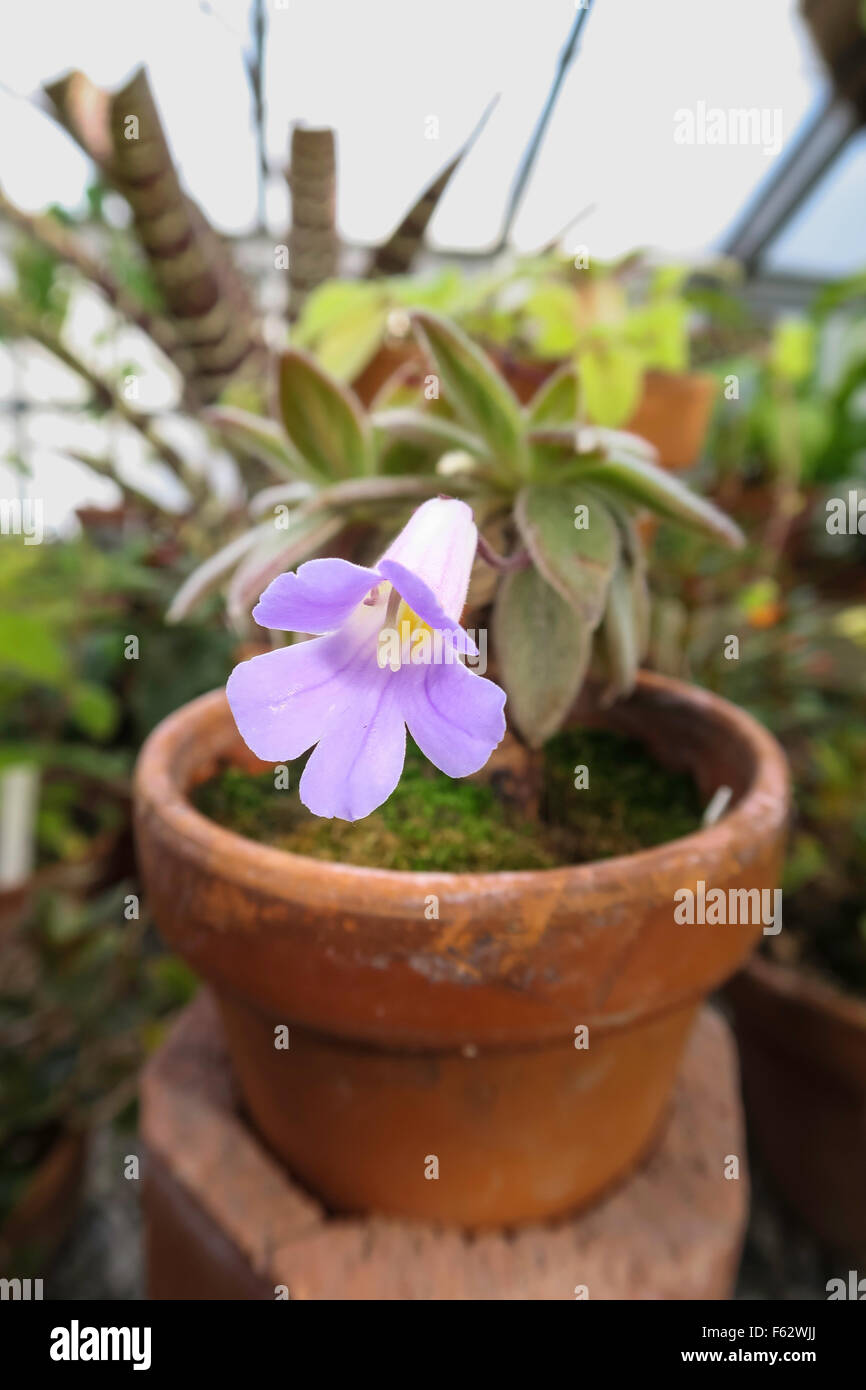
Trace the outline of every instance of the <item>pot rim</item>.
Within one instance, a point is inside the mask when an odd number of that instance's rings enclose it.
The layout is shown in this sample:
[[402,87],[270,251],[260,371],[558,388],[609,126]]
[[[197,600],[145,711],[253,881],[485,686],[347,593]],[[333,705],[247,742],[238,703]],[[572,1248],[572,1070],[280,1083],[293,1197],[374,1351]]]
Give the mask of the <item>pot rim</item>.
[[744,967],[744,972],[759,987],[784,998],[807,1006],[818,1012],[831,1015],[834,1019],[866,1032],[866,1000],[851,990],[806,968],[784,964],[761,955],[755,955]]
[[585,889],[593,895],[645,870],[659,876],[674,868],[681,878],[684,854],[693,851],[699,875],[709,881],[714,869],[749,844],[759,826],[763,830],[787,816],[789,781],[786,759],[775,738],[746,711],[705,689],[655,673],[641,671],[634,695],[678,702],[702,713],[737,742],[750,748],[754,762],[750,782],[730,810],[713,825],[653,847],[606,859],[542,869],[463,872],[382,869],[319,859],[261,843],[217,824],[194,808],[187,791],[196,781],[183,757],[196,742],[203,725],[216,724],[222,709],[224,726],[238,739],[223,689],[214,690],[190,702],[162,721],[149,735],[139,754],[134,781],[137,814],[150,813],[201,862],[233,864],[232,877],[259,886],[266,882],[269,896],[296,901],[300,889],[309,903],[352,908],[358,890],[376,889],[378,909],[387,916],[404,914],[407,887],[454,898],[502,897],[524,893],[528,887]]

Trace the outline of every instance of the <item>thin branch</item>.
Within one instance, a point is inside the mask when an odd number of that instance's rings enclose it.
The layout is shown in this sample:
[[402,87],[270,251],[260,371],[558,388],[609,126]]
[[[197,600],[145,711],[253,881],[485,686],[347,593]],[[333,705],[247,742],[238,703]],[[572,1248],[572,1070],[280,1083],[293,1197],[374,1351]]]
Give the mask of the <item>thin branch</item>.
[[564,47],[560,55],[556,73],[544,105],[518,169],[509,198],[503,228],[496,250],[497,254],[505,249],[527,185],[553,112],[567,71],[576,56],[578,43],[583,26],[589,14],[589,7],[580,9],[576,15]]
[[253,48],[252,54],[245,59],[245,67],[251,91],[258,170],[257,203],[258,231],[265,231],[266,199],[266,189],[268,177],[268,165],[265,135],[266,105],[264,79],[266,55],[266,31],[263,0],[253,0],[252,16]]

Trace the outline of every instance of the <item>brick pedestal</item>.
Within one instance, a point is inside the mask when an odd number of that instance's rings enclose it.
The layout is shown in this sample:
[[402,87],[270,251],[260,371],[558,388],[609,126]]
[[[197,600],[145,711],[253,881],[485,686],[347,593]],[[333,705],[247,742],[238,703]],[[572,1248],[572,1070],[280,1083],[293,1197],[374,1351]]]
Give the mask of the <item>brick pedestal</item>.
[[[286,1286],[293,1299],[469,1300],[478,1299],[574,1300],[576,1287],[585,1285],[590,1299],[724,1299],[730,1295],[738,1263],[748,1204],[748,1180],[735,1050],[726,1024],[712,1009],[703,1010],[688,1046],[665,1132],[651,1158],[629,1179],[588,1210],[553,1224],[468,1238],[460,1232],[387,1219],[331,1216],[275,1161],[239,1113],[238,1100],[215,1006],[205,992],[186,1010],[164,1046],[147,1067],[142,1080],[142,1131],[147,1157],[144,1188],[150,1296],[162,1299],[274,1299],[276,1286]],[[739,1160],[739,1179],[726,1177],[732,1155]]]

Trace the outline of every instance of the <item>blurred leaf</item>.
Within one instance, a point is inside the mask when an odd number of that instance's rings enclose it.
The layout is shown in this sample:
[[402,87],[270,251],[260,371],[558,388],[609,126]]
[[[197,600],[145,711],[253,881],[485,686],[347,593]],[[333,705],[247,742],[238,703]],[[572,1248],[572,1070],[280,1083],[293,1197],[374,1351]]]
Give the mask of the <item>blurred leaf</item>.
[[508,696],[508,717],[532,747],[539,747],[558,729],[575,700],[585,676],[591,649],[591,636],[588,628],[577,620],[572,609],[541,576],[533,565],[524,570],[506,574],[498,587],[493,614],[493,636],[502,680]]
[[682,372],[687,369],[689,358],[688,335],[689,309],[687,304],[678,300],[665,298],[649,304],[633,312],[627,326],[626,337],[640,352],[644,368],[652,368],[674,372]]
[[329,478],[343,478],[375,472],[375,464],[370,423],[355,395],[329,377],[313,359],[298,350],[291,349],[282,354],[279,364],[279,404],[283,422],[291,444],[319,475]]
[[421,279],[415,276],[390,278],[387,282],[388,291],[397,304],[401,304],[408,308],[428,309],[443,315],[454,314],[467,305],[475,302],[477,293],[455,266],[446,266],[433,275]]
[[312,351],[324,370],[342,381],[352,381],[369,362],[384,339],[387,319],[387,300],[383,290],[378,284],[361,281],[330,280],[319,286],[309,294],[293,331],[292,342],[294,346]]
[[515,396],[484,353],[452,324],[426,312],[416,312],[412,317],[416,333],[440,379],[445,396],[460,420],[471,431],[483,439],[492,457],[504,467],[520,473],[524,463],[522,412]]
[[736,548],[743,544],[743,537],[735,523],[711,503],[686,488],[677,478],[648,462],[632,456],[613,457],[585,472],[585,480],[648,508],[659,515],[707,534]]
[[395,409],[376,413],[372,417],[373,428],[387,437],[426,445],[438,453],[454,449],[463,450],[476,455],[486,455],[484,441],[445,416],[409,409]]
[[532,325],[534,351],[541,357],[553,358],[566,356],[574,352],[578,342],[577,297],[573,289],[562,283],[550,282],[538,286],[526,299],[524,310]]
[[814,367],[815,349],[815,331],[813,325],[804,319],[787,318],[781,320],[775,325],[770,353],[770,365],[777,375],[787,381],[797,383],[808,377]]
[[274,529],[270,521],[264,526],[253,527],[236,537],[211,555],[189,575],[175,595],[166,614],[166,622],[173,624],[186,618],[206,596],[215,589],[255,544]]
[[28,307],[41,317],[47,318],[55,330],[59,329],[64,319],[68,302],[68,292],[59,278],[61,264],[58,257],[46,247],[30,238],[16,243],[14,258],[19,293]]
[[13,744],[0,743],[0,770],[21,761],[32,762],[45,769],[79,774],[112,783],[121,783],[129,771],[133,755],[127,750],[107,750],[75,743],[17,741]]
[[558,369],[543,383],[527,406],[527,421],[530,426],[555,425],[573,425],[577,420],[579,404],[578,385],[573,362],[568,362]]
[[35,614],[28,616],[7,611],[0,613],[0,672],[5,668],[50,686],[60,686],[68,673],[68,658],[63,646],[53,631]]
[[616,427],[624,423],[634,414],[640,398],[643,382],[643,363],[640,352],[634,347],[593,344],[580,351],[577,360],[581,397],[588,418],[595,424]]
[[626,566],[620,566],[615,573],[609,590],[602,630],[610,677],[607,693],[608,699],[627,695],[633,689],[640,663],[640,636],[632,576]]
[[78,681],[70,688],[69,698],[71,718],[81,731],[98,742],[106,741],[114,731],[119,721],[120,709],[117,697],[108,689],[88,681]]
[[[517,497],[515,516],[521,535],[541,575],[573,609],[583,625],[592,632],[603,615],[607,592],[619,553],[619,542],[616,524],[601,499],[576,487],[534,486],[523,490]],[[585,517],[589,524],[584,528],[576,526]]]
[[321,474],[293,448],[279,424],[263,416],[259,416],[235,407],[215,406],[202,410],[202,418],[220,435],[228,449],[259,460],[277,474],[291,478],[302,477],[312,482],[321,481]]

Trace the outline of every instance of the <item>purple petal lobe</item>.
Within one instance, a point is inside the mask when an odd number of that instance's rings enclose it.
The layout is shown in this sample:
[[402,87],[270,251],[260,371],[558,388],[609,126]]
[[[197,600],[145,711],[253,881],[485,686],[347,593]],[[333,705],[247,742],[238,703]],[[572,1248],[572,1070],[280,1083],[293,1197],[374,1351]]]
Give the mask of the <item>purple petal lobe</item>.
[[299,787],[300,799],[314,815],[355,821],[367,816],[388,798],[397,786],[405,760],[405,725],[398,698],[398,683],[390,672],[376,668],[365,679],[356,681],[352,706],[343,716],[331,719],[318,744],[307,763]]
[[258,624],[266,628],[314,634],[326,634],[338,629],[379,580],[376,572],[338,558],[322,558],[305,562],[296,572],[279,575],[266,589],[253,612],[253,617]]
[[379,573],[392,584],[409,606],[431,628],[453,633],[453,649],[456,654],[478,655],[477,646],[456,619],[449,616],[439,602],[435,594],[419,576],[398,561],[383,559],[378,564]]
[[340,634],[307,641],[260,655],[239,664],[232,672],[225,691],[238,729],[250,749],[264,761],[285,761],[297,757],[316,742],[331,719],[338,718],[355,703],[358,673],[376,667],[375,644],[375,617],[364,609],[365,621],[355,620]]
[[[416,576],[435,597],[439,611],[445,614],[449,621],[438,626],[452,626],[459,621],[465,602],[477,541],[477,533],[471,508],[458,499],[431,499],[418,508],[382,557],[383,562],[395,562]],[[382,562],[377,566],[381,573],[387,573]],[[404,595],[411,606],[415,607],[408,595]]]
[[504,702],[506,693],[493,682],[472,672],[460,662],[424,666],[401,672],[401,700],[403,713],[411,735],[429,761],[450,777],[466,776],[482,768],[505,734]]

